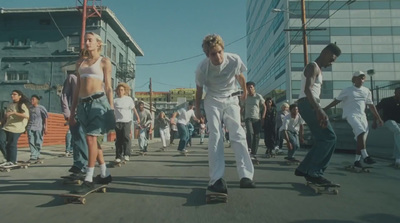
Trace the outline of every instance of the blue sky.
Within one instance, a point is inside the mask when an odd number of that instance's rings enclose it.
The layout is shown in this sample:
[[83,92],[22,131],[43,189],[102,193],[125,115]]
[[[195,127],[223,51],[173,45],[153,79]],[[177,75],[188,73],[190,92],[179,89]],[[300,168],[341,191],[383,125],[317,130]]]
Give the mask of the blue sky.
[[[239,54],[246,64],[246,38],[240,39],[246,35],[246,0],[102,0],[102,5],[110,8],[143,50],[146,56],[137,58],[136,91],[148,91],[149,77],[153,82],[153,91],[167,91],[174,88],[183,87],[190,87],[195,88],[194,73],[198,63],[205,57],[200,46],[204,35],[215,33],[220,34],[224,40],[225,44],[234,43],[225,47],[225,51]],[[0,0],[0,7],[7,8],[71,7],[76,5],[76,0]],[[176,61],[198,55],[202,56],[180,62],[155,65],[147,65]]]

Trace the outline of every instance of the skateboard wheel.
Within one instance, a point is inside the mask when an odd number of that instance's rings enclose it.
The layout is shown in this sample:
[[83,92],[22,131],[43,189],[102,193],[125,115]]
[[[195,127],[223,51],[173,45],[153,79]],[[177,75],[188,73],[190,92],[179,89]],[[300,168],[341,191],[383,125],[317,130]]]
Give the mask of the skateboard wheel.
[[68,198],[64,198],[64,204],[66,204],[70,203],[70,200]]
[[334,188],[333,192],[336,196],[337,195],[339,194],[339,190],[335,189]]
[[6,172],[10,172],[10,169],[6,169]]
[[79,200],[81,204],[85,204],[86,203],[86,199],[84,198],[80,198]]
[[101,188],[101,192],[104,193],[108,192],[107,191],[107,189],[105,188]]

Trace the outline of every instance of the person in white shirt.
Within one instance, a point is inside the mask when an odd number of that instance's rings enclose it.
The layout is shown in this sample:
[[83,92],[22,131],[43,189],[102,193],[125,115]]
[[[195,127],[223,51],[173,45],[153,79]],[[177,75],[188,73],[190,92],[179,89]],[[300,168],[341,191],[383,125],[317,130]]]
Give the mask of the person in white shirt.
[[353,86],[343,89],[337,98],[327,106],[324,109],[325,111],[332,107],[333,107],[342,102],[343,108],[343,113],[342,117],[349,123],[353,130],[354,135],[357,142],[356,155],[354,165],[356,167],[362,168],[360,161],[361,157],[363,157],[365,163],[370,164],[374,164],[376,161],[369,156],[368,155],[366,147],[366,141],[369,129],[368,124],[367,117],[365,113],[366,105],[367,105],[377,121],[381,127],[383,123],[373,103],[371,94],[370,90],[363,86],[362,86],[364,82],[366,77],[365,73],[361,71],[353,72],[352,78]]
[[[178,129],[178,132],[180,139],[178,147],[178,151],[183,154],[189,152],[185,149],[189,139],[189,131],[187,125],[191,119],[192,117],[195,121],[199,121],[200,120],[196,118],[193,108],[193,103],[192,101],[188,103],[188,110],[181,108],[176,112],[174,112],[171,118],[171,124],[176,124]],[[175,121],[176,117],[178,117],[176,123]]]
[[290,113],[284,117],[282,121],[282,125],[279,130],[279,131],[285,140],[286,140],[288,149],[288,155],[285,159],[295,162],[300,162],[294,158],[294,155],[296,151],[300,148],[300,143],[304,143],[303,132],[303,126],[305,123],[298,111],[298,107],[297,104],[293,104],[288,107],[290,108],[289,109]]
[[116,139],[115,143],[116,149],[116,156],[115,162],[121,162],[123,158],[124,160],[128,161],[131,154],[131,140],[132,132],[131,128],[132,124],[132,111],[134,112],[137,122],[140,123],[139,117],[136,108],[135,110],[135,105],[133,99],[129,96],[130,88],[126,83],[119,83],[116,89],[116,92],[118,97],[114,99],[114,111],[116,122],[115,132],[116,134]]
[[201,118],[200,106],[203,94],[203,87],[206,92],[204,100],[204,109],[208,120],[209,136],[208,148],[209,168],[209,174],[210,178],[208,190],[223,193],[227,193],[227,188],[226,183],[223,178],[225,170],[224,149],[222,130],[222,122],[226,125],[231,143],[231,146],[235,153],[237,170],[240,180],[240,188],[255,188],[253,180],[254,168],[248,152],[248,147],[246,141],[246,134],[241,125],[240,109],[236,83],[238,81],[243,92],[240,99],[245,100],[247,97],[246,80],[243,74],[246,68],[239,56],[235,54],[224,52],[224,43],[222,39],[219,35],[214,34],[205,36],[202,43],[203,50],[207,58],[201,61],[196,71],[196,84],[197,88],[196,95],[196,116]]

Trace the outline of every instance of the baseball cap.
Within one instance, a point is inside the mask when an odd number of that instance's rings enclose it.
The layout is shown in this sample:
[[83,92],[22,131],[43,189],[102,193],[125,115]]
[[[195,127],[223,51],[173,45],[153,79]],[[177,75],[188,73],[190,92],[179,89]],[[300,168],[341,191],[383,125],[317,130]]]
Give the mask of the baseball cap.
[[355,72],[354,72],[352,76],[355,77],[357,77],[363,75],[365,76],[365,73],[362,71],[357,71]]

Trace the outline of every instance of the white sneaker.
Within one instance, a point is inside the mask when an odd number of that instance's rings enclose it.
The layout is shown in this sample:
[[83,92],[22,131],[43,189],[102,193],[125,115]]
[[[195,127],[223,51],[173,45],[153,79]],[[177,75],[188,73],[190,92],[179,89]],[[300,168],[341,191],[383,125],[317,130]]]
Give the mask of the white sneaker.
[[121,161],[121,159],[117,158],[115,161],[115,162],[120,163]]
[[130,157],[126,155],[125,157],[124,155],[124,160],[127,161],[131,160],[130,159]]
[[1,163],[0,166],[2,167],[7,165],[9,163],[5,161],[6,162]]
[[5,166],[3,167],[11,167],[16,166],[16,164],[12,162],[7,162]]

